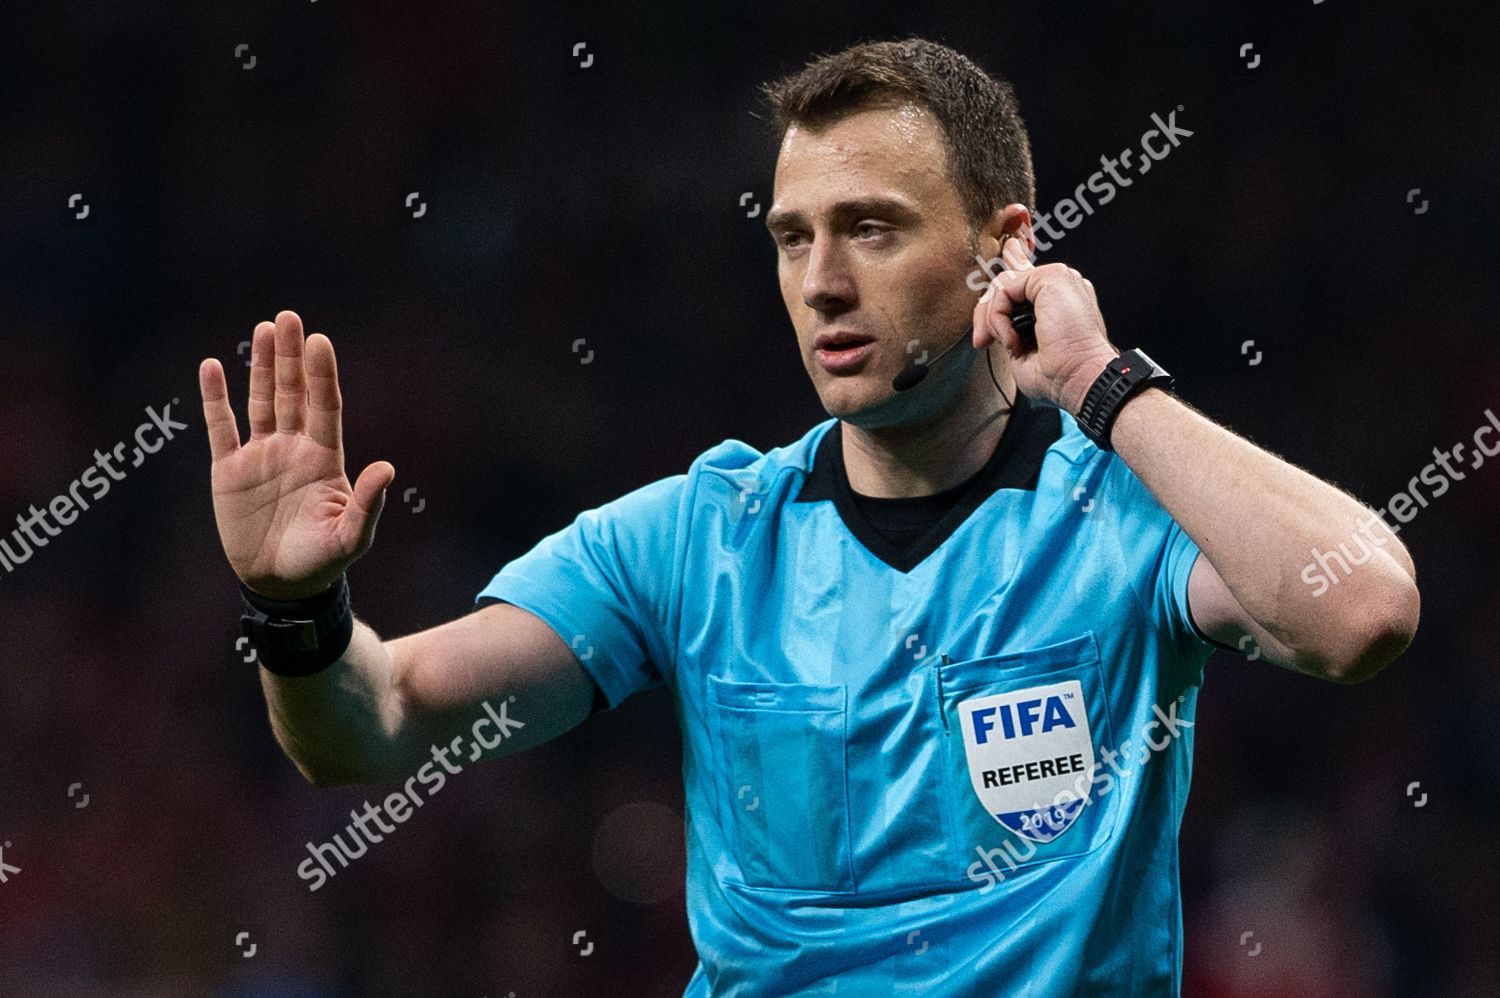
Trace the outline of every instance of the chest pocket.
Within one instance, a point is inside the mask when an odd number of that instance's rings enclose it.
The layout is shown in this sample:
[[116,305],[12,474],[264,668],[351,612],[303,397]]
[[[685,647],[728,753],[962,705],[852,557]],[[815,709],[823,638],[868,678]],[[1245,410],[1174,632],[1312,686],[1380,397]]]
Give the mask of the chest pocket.
[[1108,839],[1118,819],[1122,798],[1106,761],[1116,745],[1097,644],[1091,631],[1078,637],[1034,650],[939,664],[937,686],[946,743],[945,796],[952,854],[951,879],[992,886],[1020,868],[1092,852]]
[[846,894],[853,890],[846,764],[846,687],[839,685],[729,681],[709,675],[708,694],[715,722],[714,743],[716,770],[722,783],[714,796],[720,803],[720,822],[746,887]]

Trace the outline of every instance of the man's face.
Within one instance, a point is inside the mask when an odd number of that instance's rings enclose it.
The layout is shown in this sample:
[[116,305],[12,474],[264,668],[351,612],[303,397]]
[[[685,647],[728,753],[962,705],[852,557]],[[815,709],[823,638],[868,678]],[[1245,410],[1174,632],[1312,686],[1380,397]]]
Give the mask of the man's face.
[[[971,234],[958,193],[945,173],[946,151],[941,125],[927,110],[909,104],[900,108],[863,110],[817,131],[794,125],[786,132],[777,159],[774,200],[766,223],[777,245],[780,289],[797,334],[802,359],[827,412],[862,426],[893,425],[922,418],[954,397],[973,358],[947,357],[920,386],[903,394],[893,391],[891,381],[910,361],[930,358],[960,337],[969,324],[976,296],[963,281],[972,264]],[[830,337],[847,339],[853,345],[823,344]]]

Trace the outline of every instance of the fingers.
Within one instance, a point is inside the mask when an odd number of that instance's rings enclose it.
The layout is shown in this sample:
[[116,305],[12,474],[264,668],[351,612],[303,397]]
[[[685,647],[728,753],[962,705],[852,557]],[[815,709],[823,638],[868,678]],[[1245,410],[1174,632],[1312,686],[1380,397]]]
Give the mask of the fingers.
[[275,432],[276,426],[273,404],[274,398],[274,323],[261,321],[254,329],[252,341],[252,363],[250,377],[248,409],[252,440]]
[[200,391],[212,460],[217,461],[238,449],[240,445],[239,434],[234,414],[229,401],[225,374],[218,360],[209,357],[200,364],[199,373]]
[[1049,263],[1039,268],[1026,263],[1013,269],[1002,271],[992,283],[999,286],[1003,296],[1015,304],[1030,300],[1035,305],[1045,293],[1055,307],[1065,307],[1071,303],[1096,300],[1092,283],[1075,269],[1060,263]]
[[314,441],[333,450],[341,450],[341,397],[338,383],[335,353],[330,340],[322,333],[314,333],[306,339],[307,417],[307,431]]
[[972,318],[972,343],[976,349],[983,349],[993,342],[997,342],[999,338],[997,333],[999,322],[994,318],[991,304],[995,291],[994,280],[976,303]]
[[275,321],[258,323],[253,334],[249,402],[249,413],[252,439],[278,431],[297,433],[306,429],[320,443],[337,449],[341,444],[340,401],[332,344],[326,337],[316,333],[305,352],[302,323],[295,311],[283,310],[277,314]]
[[1016,271],[1035,269],[1027,254],[1024,241],[1019,238],[1011,238],[1006,240],[1006,245],[1002,251],[1002,258],[1009,269]]
[[[1000,258],[1003,264],[1002,272],[994,278],[975,307],[973,343],[976,349],[981,349],[991,342],[1000,342],[1014,357],[1021,348],[1020,338],[1009,320],[1014,306],[1027,300],[1024,293],[1018,294],[1014,274],[1035,269],[1026,249],[1027,240],[1019,235],[1008,233],[1001,238]],[[994,299],[997,283],[1004,293],[994,305],[988,304]],[[1027,286],[1024,280],[1018,286],[1023,289]]]
[[1000,343],[1010,357],[1017,358],[1024,352],[1019,335],[1010,321],[1010,316],[1006,314],[995,322],[995,340]]
[[976,305],[974,346],[981,349],[991,342],[999,342],[1012,358],[1020,356],[1026,349],[1019,334],[1010,320],[1016,307],[1027,300],[1024,291],[1025,278],[1010,270],[1004,270],[991,281],[990,286]]
[[1035,302],[1035,298],[1028,295],[1034,292],[1033,282],[1035,278],[1030,274],[1011,271],[1005,271],[998,275],[994,283],[998,288],[999,306],[1006,315],[1010,314],[1015,305],[1029,301]]
[[985,348],[993,339],[988,327],[988,302],[992,294],[991,290],[987,289],[976,304],[973,313],[971,323],[971,343],[976,350]]
[[1002,294],[998,303],[994,302],[992,293],[988,292],[975,308],[973,343],[976,349],[983,349],[991,343],[1000,343],[1010,356],[1015,357],[1022,353],[1019,335],[1010,321],[1011,303]]
[[277,431],[296,433],[303,431],[307,409],[307,385],[304,367],[303,348],[303,330],[300,318],[295,312],[284,310],[276,315],[274,338],[274,371],[275,377],[274,408]]

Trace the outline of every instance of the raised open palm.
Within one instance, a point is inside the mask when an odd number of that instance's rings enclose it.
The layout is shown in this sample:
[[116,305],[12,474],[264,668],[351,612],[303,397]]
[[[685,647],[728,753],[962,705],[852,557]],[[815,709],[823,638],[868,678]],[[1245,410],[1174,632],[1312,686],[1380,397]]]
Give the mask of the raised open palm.
[[327,337],[316,333],[304,341],[303,323],[294,311],[281,311],[273,322],[261,322],[254,328],[248,409],[251,437],[242,445],[222,365],[212,357],[200,363],[199,380],[212,459],[211,478],[215,515],[223,547],[234,572],[248,587],[272,599],[297,599],[325,591],[348,565],[368,550],[394,469],[390,462],[378,461],[366,467],[352,487],[345,472],[341,424],[341,401],[333,346]]

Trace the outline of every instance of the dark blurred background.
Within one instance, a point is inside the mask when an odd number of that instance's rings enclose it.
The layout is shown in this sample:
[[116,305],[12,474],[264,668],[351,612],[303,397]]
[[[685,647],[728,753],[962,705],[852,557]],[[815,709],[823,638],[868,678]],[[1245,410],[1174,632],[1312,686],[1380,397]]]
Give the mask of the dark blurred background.
[[[4,12],[0,169],[0,527],[52,497],[162,405],[188,426],[0,584],[0,848],[14,872],[0,888],[0,994],[7,996],[679,996],[695,964],[684,913],[679,737],[664,690],[641,695],[537,751],[466,771],[384,843],[311,895],[295,866],[385,788],[317,789],[305,784],[272,740],[254,670],[236,651],[238,597],[214,525],[195,368],[205,355],[223,359],[244,430],[245,342],[256,322],[291,307],[339,349],[350,472],[387,458],[398,472],[373,550],[350,573],[356,611],[388,638],[452,620],[500,566],[583,510],[674,472],[727,436],[769,449],[825,418],[798,359],[763,225],[775,152],[755,86],[851,42],[919,35],[950,44],[1015,82],[1035,152],[1039,206],[1048,209],[1171,109],[1193,135],[1047,254],[1092,277],[1115,343],[1144,346],[1176,374],[1182,397],[1255,441],[1380,506],[1442,449],[1469,438],[1500,399],[1497,353],[1497,16],[1493,4],[1371,4],[1337,0],[1250,4],[960,3],[622,4],[611,9],[463,2],[430,8],[321,0],[250,5],[61,3]],[[1500,995],[1497,721],[1497,460],[1452,485],[1401,532],[1420,569],[1423,622],[1410,652],[1371,684],[1338,688],[1222,652],[1209,662],[1181,850],[1188,996]]]

